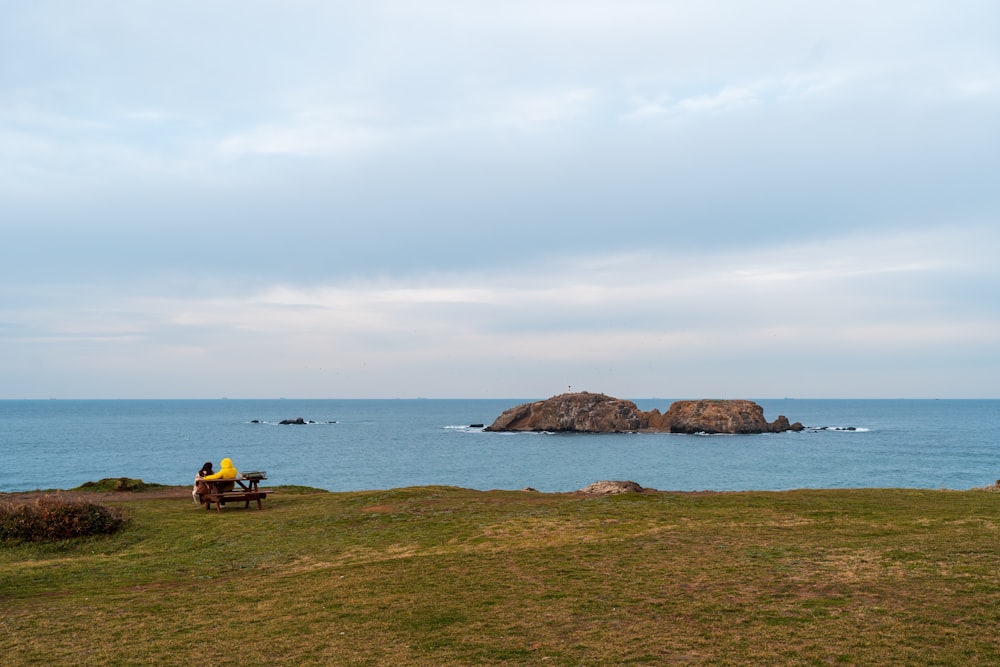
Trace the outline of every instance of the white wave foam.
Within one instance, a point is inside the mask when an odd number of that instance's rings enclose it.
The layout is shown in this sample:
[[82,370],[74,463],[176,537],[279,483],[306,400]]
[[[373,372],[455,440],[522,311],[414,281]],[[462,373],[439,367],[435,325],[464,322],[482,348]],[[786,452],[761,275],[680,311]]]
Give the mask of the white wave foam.
[[864,427],[844,426],[809,426],[804,430],[811,432],[829,431],[842,432],[867,432],[870,430]]

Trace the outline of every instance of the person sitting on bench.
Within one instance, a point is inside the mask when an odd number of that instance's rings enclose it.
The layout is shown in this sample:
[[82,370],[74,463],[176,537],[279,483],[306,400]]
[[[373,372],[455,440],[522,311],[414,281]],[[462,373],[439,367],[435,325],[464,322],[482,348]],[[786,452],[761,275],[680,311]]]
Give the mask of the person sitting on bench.
[[[235,480],[238,476],[238,470],[234,467],[231,458],[223,458],[220,465],[220,470],[213,474],[207,475],[201,478],[203,480],[214,480],[218,479]],[[235,481],[219,485],[218,491],[223,492],[231,491],[235,485]],[[208,492],[208,488],[200,493],[204,494]]]
[[213,474],[212,463],[207,461],[198,472],[196,476],[192,491],[195,504],[201,504],[201,499],[200,495],[203,490],[199,484],[200,480],[206,476]]

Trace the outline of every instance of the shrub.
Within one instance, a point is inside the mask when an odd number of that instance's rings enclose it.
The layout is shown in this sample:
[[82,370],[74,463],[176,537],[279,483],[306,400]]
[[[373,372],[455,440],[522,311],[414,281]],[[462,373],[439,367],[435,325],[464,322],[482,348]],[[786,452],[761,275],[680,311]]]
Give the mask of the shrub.
[[0,503],[0,542],[37,542],[61,540],[85,536],[112,534],[120,530],[129,522],[123,510],[85,501],[71,501],[55,496],[44,496],[31,503],[20,503],[10,502]]

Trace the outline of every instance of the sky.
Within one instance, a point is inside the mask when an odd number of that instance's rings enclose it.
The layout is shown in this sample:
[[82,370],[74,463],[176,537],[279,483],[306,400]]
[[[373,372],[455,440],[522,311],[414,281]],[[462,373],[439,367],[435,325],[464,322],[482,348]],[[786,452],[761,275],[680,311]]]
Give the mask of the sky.
[[0,0],[0,398],[539,398],[581,389],[626,398],[1000,398],[1000,5],[990,0],[791,1],[541,0],[478,1],[193,0]]

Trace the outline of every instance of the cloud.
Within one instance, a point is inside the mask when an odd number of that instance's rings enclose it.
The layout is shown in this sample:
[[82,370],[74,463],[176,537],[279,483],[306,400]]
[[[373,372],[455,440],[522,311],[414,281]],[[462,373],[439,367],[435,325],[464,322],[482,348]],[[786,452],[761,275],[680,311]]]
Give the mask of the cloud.
[[[722,252],[689,258],[640,252],[617,256],[559,257],[550,262],[510,268],[506,273],[427,274],[400,281],[361,281],[312,287],[287,284],[251,292],[181,297],[173,289],[127,297],[80,289],[5,311],[0,319],[21,325],[0,330],[5,346],[21,357],[44,357],[55,362],[84,350],[94,373],[104,366],[122,367],[126,358],[159,376],[198,371],[239,377],[249,359],[260,374],[259,392],[269,376],[278,384],[301,375],[302,369],[318,367],[366,382],[371,395],[393,395],[399,385],[375,386],[402,369],[437,367],[444,378],[470,370],[534,364],[533,374],[562,374],[568,366],[584,377],[609,364],[635,366],[629,381],[654,393],[661,374],[678,363],[685,367],[700,359],[709,373],[721,358],[731,361],[730,372],[763,364],[810,363],[816,371],[830,364],[855,370],[857,380],[897,393],[905,389],[882,375],[900,353],[936,356],[951,350],[993,349],[999,342],[997,316],[933,286],[941,281],[995,284],[998,274],[986,249],[996,241],[994,232],[978,229],[951,229],[782,246],[765,255]],[[455,384],[427,377],[405,381],[416,395],[456,395]],[[803,383],[787,370],[777,370],[793,393]],[[533,395],[530,380],[520,387],[521,395]],[[238,392],[218,386],[216,390],[234,396]]]
[[959,77],[955,83],[955,87],[960,95],[971,97],[991,96],[995,97],[1000,90],[1000,73],[996,72],[983,72],[979,73],[967,73]]
[[[0,31],[0,161],[4,240],[0,251],[0,335],[10,348],[0,393],[48,395],[63,385],[86,393],[88,376],[119,368],[108,385],[144,392],[142,376],[153,372],[159,392],[182,396],[198,375],[219,394],[230,377],[258,395],[423,392],[432,377],[447,394],[523,391],[565,374],[656,388],[656,378],[676,373],[747,386],[822,388],[778,367],[784,356],[836,370],[842,393],[852,393],[848,368],[891,394],[934,359],[956,359],[954,369],[934,370],[957,388],[961,369],[982,387],[991,362],[975,367],[969,357],[990,358],[994,233],[1000,206],[991,177],[998,172],[996,6],[985,2],[795,4],[784,2],[464,2],[276,3],[192,2],[77,5],[41,0],[9,9]],[[301,371],[318,360],[342,373],[335,387]],[[246,359],[268,366],[256,379]]]
[[524,130],[550,127],[582,118],[589,112],[596,97],[595,91],[580,89],[556,92],[514,96],[500,101],[500,108],[493,116],[494,122],[502,126],[510,126]]
[[296,112],[284,122],[263,124],[223,138],[219,143],[218,150],[225,159],[253,155],[269,155],[306,157],[327,156],[337,158],[347,158],[375,150],[386,143],[387,139],[384,132],[357,112],[334,109],[315,109]]
[[640,98],[635,101],[635,108],[622,116],[628,120],[639,120],[652,117],[675,116],[689,114],[718,114],[758,105],[761,101],[754,91],[748,88],[728,87],[715,93],[684,98],[674,101],[667,98],[651,101]]
[[728,84],[719,89],[676,97],[667,92],[652,98],[641,95],[634,95],[625,102],[628,109],[619,115],[621,119],[632,122],[685,117],[711,116],[752,111],[782,112],[787,108],[810,103],[815,104],[818,98],[830,99],[837,95],[850,94],[851,76],[843,72],[831,71],[810,72],[794,72],[775,78],[768,78]]

